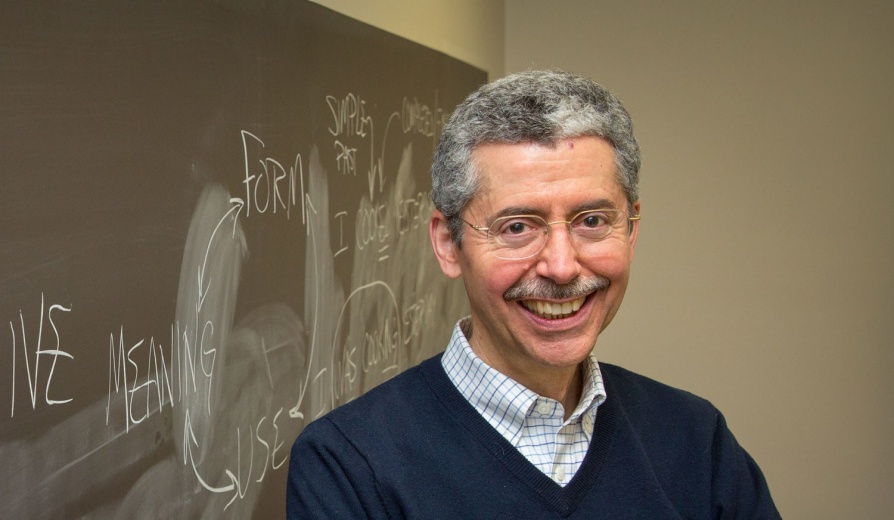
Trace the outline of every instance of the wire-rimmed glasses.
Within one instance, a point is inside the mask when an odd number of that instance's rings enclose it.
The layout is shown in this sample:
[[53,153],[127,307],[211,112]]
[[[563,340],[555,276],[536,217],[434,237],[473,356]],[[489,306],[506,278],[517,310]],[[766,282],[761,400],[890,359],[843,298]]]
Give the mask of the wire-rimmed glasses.
[[531,257],[543,250],[551,233],[551,226],[555,224],[565,224],[571,237],[576,240],[578,247],[600,241],[615,233],[626,232],[629,223],[641,219],[639,214],[624,218],[625,211],[614,209],[584,210],[567,221],[563,220],[549,222],[537,215],[514,215],[499,217],[488,226],[477,226],[463,219],[464,222],[477,231],[484,233],[493,247],[492,252],[497,258],[508,260],[519,260]]

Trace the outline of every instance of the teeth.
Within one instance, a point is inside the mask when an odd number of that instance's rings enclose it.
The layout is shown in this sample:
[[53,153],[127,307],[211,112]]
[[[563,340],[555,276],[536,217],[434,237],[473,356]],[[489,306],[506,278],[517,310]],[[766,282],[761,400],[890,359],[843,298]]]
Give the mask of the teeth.
[[585,301],[585,298],[580,298],[569,302],[556,303],[544,301],[522,301],[523,305],[529,310],[544,318],[555,319],[567,317],[578,311]]

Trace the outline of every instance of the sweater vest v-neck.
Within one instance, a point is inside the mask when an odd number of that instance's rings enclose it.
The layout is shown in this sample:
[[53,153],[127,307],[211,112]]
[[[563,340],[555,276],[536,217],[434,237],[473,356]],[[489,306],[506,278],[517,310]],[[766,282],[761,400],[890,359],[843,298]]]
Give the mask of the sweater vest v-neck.
[[612,365],[600,363],[609,398],[600,407],[591,444],[581,468],[564,488],[543,474],[482,418],[449,381],[437,355],[308,425],[292,448],[286,506],[291,518],[537,519],[562,518],[612,519],[717,518],[779,518],[760,470],[728,430],[721,414],[705,400]]

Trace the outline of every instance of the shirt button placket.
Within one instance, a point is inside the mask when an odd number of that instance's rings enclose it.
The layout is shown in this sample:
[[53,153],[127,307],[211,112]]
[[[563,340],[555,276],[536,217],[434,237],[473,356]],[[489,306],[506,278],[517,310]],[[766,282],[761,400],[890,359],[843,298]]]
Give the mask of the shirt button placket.
[[560,466],[556,469],[555,474],[555,480],[560,483],[565,483],[566,477],[565,471],[563,467],[561,466]]

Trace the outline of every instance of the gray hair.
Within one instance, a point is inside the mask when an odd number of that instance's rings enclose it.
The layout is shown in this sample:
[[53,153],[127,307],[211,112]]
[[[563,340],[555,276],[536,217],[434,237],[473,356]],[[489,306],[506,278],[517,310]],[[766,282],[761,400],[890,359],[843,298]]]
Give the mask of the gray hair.
[[605,88],[583,77],[559,71],[528,71],[508,76],[481,87],[466,98],[455,110],[444,128],[432,162],[432,199],[436,208],[446,216],[453,240],[459,244],[462,236],[462,221],[458,216],[476,194],[481,177],[471,157],[477,146],[486,143],[534,143],[552,146],[561,139],[585,136],[598,136],[610,142],[615,151],[618,180],[631,206],[638,200],[638,174],[641,162],[638,143],[634,137],[631,118],[619,100]]

